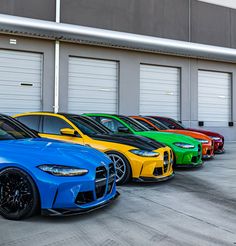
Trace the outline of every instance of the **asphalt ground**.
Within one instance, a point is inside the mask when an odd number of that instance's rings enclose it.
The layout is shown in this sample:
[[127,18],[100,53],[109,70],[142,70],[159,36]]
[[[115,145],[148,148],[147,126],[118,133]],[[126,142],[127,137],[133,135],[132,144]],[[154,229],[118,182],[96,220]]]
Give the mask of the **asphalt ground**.
[[17,245],[26,246],[31,245],[35,246],[48,245],[55,246],[64,245],[68,246],[75,245],[99,245],[103,246],[134,245],[159,245],[163,246],[174,245],[197,245],[201,246],[210,245],[236,245],[236,143],[226,143],[226,154],[215,156],[214,160],[207,161],[202,168],[187,170],[176,170],[176,176],[172,180],[165,182],[153,184],[144,184],[130,183],[117,189],[122,193],[118,200],[110,206],[93,212],[88,214],[70,217],[63,217],[55,218],[50,217],[36,216],[24,221],[9,221],[0,217],[0,245],[14,246]]

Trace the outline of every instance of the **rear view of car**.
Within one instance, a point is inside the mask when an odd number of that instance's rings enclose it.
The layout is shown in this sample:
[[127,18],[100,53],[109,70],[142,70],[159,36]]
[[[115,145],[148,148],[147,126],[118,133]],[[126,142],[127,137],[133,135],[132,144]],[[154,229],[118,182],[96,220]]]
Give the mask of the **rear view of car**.
[[1,115],[0,120],[0,214],[7,219],[23,219],[35,214],[39,209],[43,214],[57,216],[84,213],[106,205],[116,198],[118,194],[116,190],[115,171],[115,166],[107,156],[100,152],[92,148],[79,145],[75,145],[37,137],[35,134],[26,127],[12,118]]

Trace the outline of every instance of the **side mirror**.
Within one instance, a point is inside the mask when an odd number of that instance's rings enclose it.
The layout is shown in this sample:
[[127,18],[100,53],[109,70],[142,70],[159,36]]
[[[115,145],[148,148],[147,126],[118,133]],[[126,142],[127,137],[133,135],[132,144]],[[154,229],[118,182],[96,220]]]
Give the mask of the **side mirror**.
[[118,132],[121,133],[130,133],[129,129],[125,127],[118,127]]
[[77,136],[78,133],[73,129],[69,128],[64,128],[60,130],[61,134],[64,135],[71,136],[75,136],[73,137]]
[[177,128],[173,125],[170,125],[169,128],[171,129],[175,129]]

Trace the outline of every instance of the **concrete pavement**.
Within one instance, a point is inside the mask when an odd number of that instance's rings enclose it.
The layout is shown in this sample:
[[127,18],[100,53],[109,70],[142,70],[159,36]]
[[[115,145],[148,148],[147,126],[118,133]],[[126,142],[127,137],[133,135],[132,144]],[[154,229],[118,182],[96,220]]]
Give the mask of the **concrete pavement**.
[[178,170],[174,179],[170,181],[156,184],[138,184],[132,183],[118,188],[121,193],[120,198],[111,206],[89,214],[80,216],[56,218],[52,218],[37,216],[24,221],[7,221],[0,217],[0,246],[14,246],[19,245],[24,246],[31,245],[38,246],[45,245],[58,246],[65,245],[69,246],[76,245],[99,245],[103,246],[134,245],[161,245],[159,246],[196,245],[202,246],[209,245],[236,245],[236,143],[227,143],[226,148],[227,152],[222,155],[217,155],[214,160],[206,162],[202,168],[191,170]]

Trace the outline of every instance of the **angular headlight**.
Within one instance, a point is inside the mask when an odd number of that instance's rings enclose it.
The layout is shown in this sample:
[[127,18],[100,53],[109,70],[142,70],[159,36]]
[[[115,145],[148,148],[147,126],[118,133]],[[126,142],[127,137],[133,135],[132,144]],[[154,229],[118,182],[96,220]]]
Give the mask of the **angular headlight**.
[[37,167],[39,168],[39,169],[50,174],[51,174],[55,176],[60,176],[64,177],[69,176],[80,176],[84,175],[88,173],[88,170],[86,169],[82,169],[75,167],[66,166],[58,165],[48,164],[44,164]]
[[136,155],[144,157],[157,157],[161,154],[157,152],[143,150],[139,149],[132,149],[134,150],[130,150],[130,152]]
[[218,141],[220,141],[222,139],[219,137],[210,136],[213,140]]
[[186,149],[193,149],[195,146],[191,144],[179,142],[174,143],[175,146]]
[[208,140],[200,139],[195,139],[198,141],[203,144],[208,144],[210,142]]

